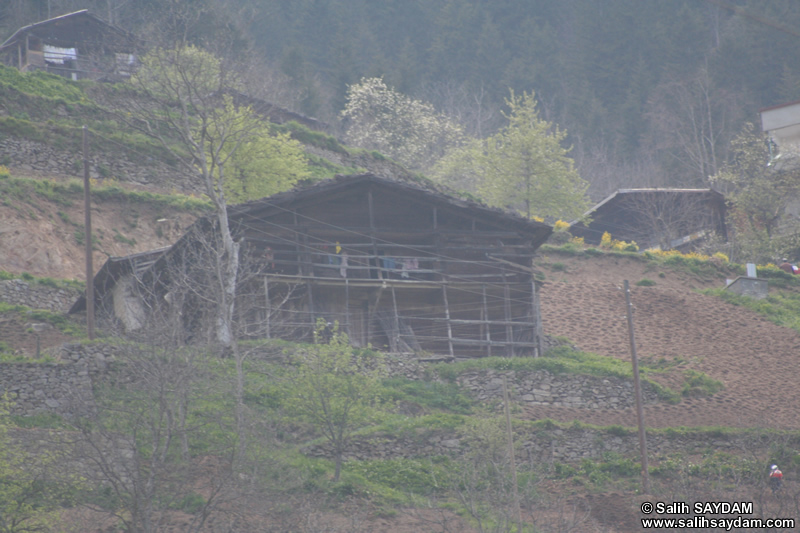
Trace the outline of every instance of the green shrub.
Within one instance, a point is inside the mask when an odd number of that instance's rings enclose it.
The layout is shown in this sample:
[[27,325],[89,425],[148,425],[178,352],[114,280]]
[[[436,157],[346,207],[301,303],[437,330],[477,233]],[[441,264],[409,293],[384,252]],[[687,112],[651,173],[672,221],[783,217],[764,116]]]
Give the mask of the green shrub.
[[684,373],[686,380],[681,394],[686,397],[706,397],[711,396],[724,388],[724,384],[720,381],[710,378],[706,374],[692,370],[688,370]]

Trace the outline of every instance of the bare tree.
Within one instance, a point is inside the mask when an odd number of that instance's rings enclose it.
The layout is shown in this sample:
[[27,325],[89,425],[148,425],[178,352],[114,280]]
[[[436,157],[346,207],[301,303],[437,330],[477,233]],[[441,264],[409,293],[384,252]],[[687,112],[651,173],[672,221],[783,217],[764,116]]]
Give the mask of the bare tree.
[[727,159],[727,146],[736,133],[733,128],[740,118],[737,110],[740,106],[735,94],[715,86],[707,70],[704,66],[692,79],[674,81],[660,86],[650,100],[648,114],[652,139],[661,139],[657,141],[644,143],[664,157],[668,166],[676,169],[673,186],[696,186],[704,184],[709,176],[716,174]]
[[477,138],[483,138],[493,133],[502,126],[503,117],[498,106],[489,101],[488,93],[483,85],[476,89],[470,89],[463,83],[459,84],[451,80],[428,83],[421,89],[420,95],[423,100],[428,101],[437,109],[442,112],[460,125],[467,136]]
[[712,238],[724,223],[722,197],[709,190],[686,191],[663,189],[649,189],[630,193],[624,196],[624,208],[628,214],[625,224],[626,234],[643,248],[660,247],[665,250],[678,247],[689,242],[681,239],[689,239],[696,241],[701,238]]
[[232,442],[222,438],[216,441],[204,436],[205,457],[215,459],[207,468],[200,468],[199,457],[189,457],[183,448],[196,432],[203,434],[207,425],[219,424],[224,418],[224,412],[206,411],[203,417],[189,416],[198,400],[224,405],[227,390],[209,388],[209,373],[203,368],[207,357],[195,350],[175,350],[152,344],[121,344],[117,354],[116,371],[110,380],[99,389],[96,404],[88,415],[73,420],[78,432],[73,445],[84,468],[83,477],[99,493],[86,504],[93,509],[113,515],[130,531],[148,533],[167,530],[170,526],[171,513],[176,510],[187,511],[191,517],[183,527],[183,531],[200,531],[210,516],[231,497],[231,489],[235,480],[232,467],[236,449]]

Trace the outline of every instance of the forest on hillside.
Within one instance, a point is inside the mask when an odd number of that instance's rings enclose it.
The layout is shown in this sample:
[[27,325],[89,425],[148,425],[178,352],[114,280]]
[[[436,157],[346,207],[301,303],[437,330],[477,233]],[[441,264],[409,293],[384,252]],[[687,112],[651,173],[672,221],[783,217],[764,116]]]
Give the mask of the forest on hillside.
[[152,42],[165,35],[210,47],[225,46],[230,53],[248,59],[265,98],[339,127],[348,87],[365,77],[382,77],[394,90],[431,104],[457,121],[468,135],[485,138],[503,125],[509,91],[535,93],[540,116],[567,131],[565,142],[582,178],[590,183],[589,194],[597,200],[618,187],[653,186],[702,186],[729,161],[731,143],[746,122],[757,122],[759,108],[800,99],[800,31],[800,4],[793,0],[560,0],[381,0],[188,0],[166,3],[155,0],[9,0],[0,14],[0,33],[4,38],[24,24],[84,8]]

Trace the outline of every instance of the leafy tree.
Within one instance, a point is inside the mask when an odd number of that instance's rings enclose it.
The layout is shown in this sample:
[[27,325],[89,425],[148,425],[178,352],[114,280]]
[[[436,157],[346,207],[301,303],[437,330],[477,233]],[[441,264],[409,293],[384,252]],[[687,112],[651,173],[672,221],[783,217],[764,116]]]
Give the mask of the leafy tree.
[[784,215],[787,205],[800,191],[800,171],[795,158],[783,157],[771,162],[765,136],[757,131],[753,123],[746,123],[740,134],[733,140],[731,149],[734,156],[732,162],[711,178],[711,182],[725,191],[733,206],[730,217],[736,230],[739,243],[750,260],[775,261],[775,255],[788,253],[778,237],[793,232],[796,228],[782,227],[787,221]]
[[224,191],[230,201],[239,202],[262,198],[289,189],[299,181],[308,178],[311,174],[307,158],[301,144],[288,133],[271,134],[267,125],[255,129],[253,137],[242,142],[229,164],[228,176],[224,184]]
[[461,128],[433,108],[431,104],[413,99],[388,87],[382,78],[362,78],[360,83],[348,86],[347,103],[341,116],[348,121],[347,140],[358,146],[379,151],[393,158],[406,167],[413,170],[426,169],[442,156],[446,150],[459,143],[462,137]]
[[533,92],[519,96],[512,91],[506,103],[511,111],[505,116],[509,123],[496,134],[484,140],[471,142],[449,154],[434,170],[434,177],[452,183],[466,176],[467,182],[472,182],[479,193],[492,205],[519,209],[528,217],[535,215],[547,215],[563,219],[574,219],[583,214],[588,207],[586,192],[588,185],[579,175],[567,154],[569,150],[561,146],[567,134],[539,117]]
[[[141,58],[141,67],[131,79],[133,90],[112,93],[119,99],[111,102],[118,117],[137,130],[159,141],[172,155],[189,175],[199,180],[215,211],[214,238],[210,239],[208,268],[214,273],[210,276],[214,288],[215,336],[222,350],[235,358],[237,371],[237,422],[240,436],[244,426],[243,390],[244,384],[243,356],[237,348],[234,326],[236,295],[240,272],[240,243],[235,239],[228,220],[228,204],[230,200],[242,200],[286,188],[309,173],[296,145],[284,136],[270,136],[265,121],[240,93],[241,81],[230,65],[209,52],[193,46],[180,46],[172,49],[157,48]],[[240,455],[244,454],[245,444],[240,440]]]
[[[287,408],[288,412],[313,425],[332,446],[335,460],[334,482],[339,480],[342,458],[354,431],[373,420],[377,412],[383,365],[380,355],[353,349],[346,334],[338,330],[338,323],[330,327],[320,318],[315,333],[316,343],[298,351],[293,358],[297,368],[287,387]],[[331,336],[326,343],[325,336]]]
[[55,457],[45,453],[34,455],[21,446],[13,442],[9,435],[11,425],[9,415],[9,402],[3,396],[0,400],[0,533],[14,533],[47,531],[57,522],[60,501],[67,499],[58,493],[66,487],[60,487],[52,478],[52,467]]

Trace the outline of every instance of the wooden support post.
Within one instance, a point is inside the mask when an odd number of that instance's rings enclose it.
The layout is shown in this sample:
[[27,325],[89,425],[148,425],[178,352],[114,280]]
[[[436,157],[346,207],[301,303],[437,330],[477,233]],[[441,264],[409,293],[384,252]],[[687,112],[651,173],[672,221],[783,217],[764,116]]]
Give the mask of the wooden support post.
[[383,287],[379,287],[377,291],[374,304],[371,307],[368,300],[367,303],[367,344],[371,341],[372,318],[375,311],[376,313],[383,290]]
[[532,297],[531,306],[532,304],[533,330],[534,337],[533,341],[536,346],[535,351],[535,356],[539,357],[544,355],[543,350],[543,336],[541,314],[539,297],[538,292],[538,288],[536,283],[533,279],[531,282]]
[[345,330],[348,335],[351,335],[350,321],[349,304],[350,306],[349,287],[349,280],[345,278]]
[[393,284],[391,288],[392,295],[394,315],[395,338],[393,341],[395,347],[391,349],[395,352],[399,352],[400,342],[400,326],[397,303],[395,290],[395,286]]
[[443,297],[445,310],[447,330],[448,337],[449,355],[454,358],[454,355],[452,329],[450,318],[450,313],[448,300],[447,293],[446,284],[442,284],[443,293]]
[[503,286],[504,290],[504,303],[506,327],[507,356],[515,357],[515,352],[513,342],[513,329],[511,323],[511,316],[510,293],[508,282],[504,282]]
[[300,256],[301,265],[305,271],[304,273],[314,278],[313,255],[310,250],[310,247],[308,241],[308,234],[304,232],[302,240],[302,248],[303,252]]
[[301,250],[300,237],[300,233],[298,229],[298,221],[297,212],[293,210],[292,212],[293,216],[294,231],[295,237],[295,243],[297,266],[297,275],[304,275],[303,256]]
[[378,279],[383,279],[382,264],[379,258],[375,236],[374,214],[373,207],[373,199],[372,192],[368,191],[367,195],[368,203],[368,211],[370,231],[370,235],[372,247],[372,251]]
[[266,338],[271,338],[271,329],[270,324],[271,316],[271,303],[269,291],[269,280],[267,275],[264,278],[265,302],[265,307],[266,311],[265,322]]
[[314,303],[313,296],[312,283],[306,283],[308,294],[309,312],[311,331],[311,337],[313,341],[316,330],[316,321]]
[[485,323],[485,337],[487,344],[487,356],[492,357],[491,334],[491,327],[489,321],[486,290],[486,285],[483,283],[482,288],[483,307],[482,311]]

